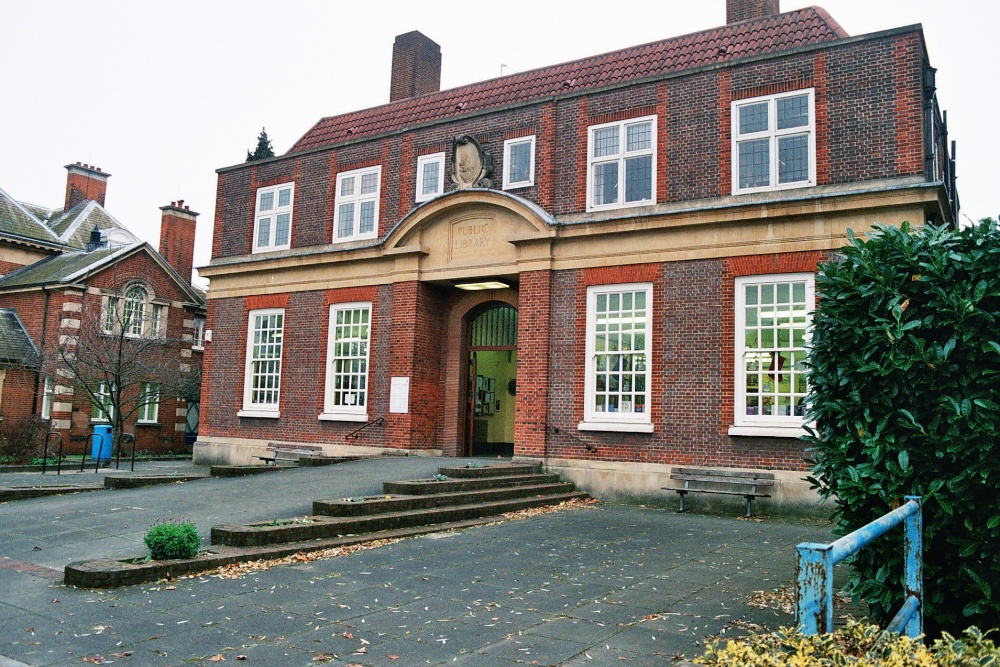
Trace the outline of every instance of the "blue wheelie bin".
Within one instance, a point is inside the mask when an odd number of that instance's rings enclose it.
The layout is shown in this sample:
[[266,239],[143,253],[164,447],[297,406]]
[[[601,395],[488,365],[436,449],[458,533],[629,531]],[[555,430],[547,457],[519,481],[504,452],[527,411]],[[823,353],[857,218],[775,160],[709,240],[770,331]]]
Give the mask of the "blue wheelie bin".
[[92,438],[92,445],[91,458],[97,460],[110,462],[112,454],[112,427],[109,425],[94,425],[94,435]]

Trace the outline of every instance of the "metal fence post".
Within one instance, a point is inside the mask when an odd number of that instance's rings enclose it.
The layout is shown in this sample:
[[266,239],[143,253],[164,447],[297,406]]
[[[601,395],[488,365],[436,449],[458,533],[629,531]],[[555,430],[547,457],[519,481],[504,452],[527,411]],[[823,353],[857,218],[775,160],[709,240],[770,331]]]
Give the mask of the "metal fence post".
[[906,496],[905,500],[916,502],[919,509],[906,518],[904,529],[904,584],[906,597],[913,596],[919,601],[919,610],[910,618],[905,627],[905,633],[908,637],[915,638],[923,633],[924,607],[924,599],[922,565],[922,500],[920,496]]
[[803,543],[796,546],[797,552],[796,577],[797,581],[796,610],[796,623],[804,635],[813,635],[823,632],[832,632],[833,620],[832,600],[833,596],[833,563],[831,557],[833,548],[831,544]]

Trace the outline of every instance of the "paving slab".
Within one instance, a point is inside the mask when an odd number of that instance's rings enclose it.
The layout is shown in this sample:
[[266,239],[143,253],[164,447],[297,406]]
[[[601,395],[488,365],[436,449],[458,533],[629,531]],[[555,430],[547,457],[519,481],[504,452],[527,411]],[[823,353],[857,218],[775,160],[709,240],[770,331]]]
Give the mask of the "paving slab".
[[409,458],[355,461],[336,466],[284,470],[272,474],[18,501],[4,505],[0,515],[0,659],[31,665],[79,665],[86,656],[100,655],[121,665],[214,665],[210,658],[221,653],[228,663],[245,654],[247,665],[315,665],[328,658],[335,665],[512,665],[528,663],[568,665],[663,665],[675,654],[697,655],[705,635],[739,633],[735,619],[776,626],[793,622],[787,613],[750,607],[746,600],[756,590],[772,590],[792,583],[795,543],[830,540],[830,525],[819,521],[786,520],[745,521],[735,516],[681,515],[659,508],[606,505],[410,539],[343,557],[269,569],[235,579],[204,576],[101,592],[61,586],[59,574],[66,561],[143,554],[142,535],[154,521],[177,517],[194,521],[204,537],[214,524],[308,515],[313,499],[380,493],[382,480],[428,477],[441,465],[462,464],[466,460]]

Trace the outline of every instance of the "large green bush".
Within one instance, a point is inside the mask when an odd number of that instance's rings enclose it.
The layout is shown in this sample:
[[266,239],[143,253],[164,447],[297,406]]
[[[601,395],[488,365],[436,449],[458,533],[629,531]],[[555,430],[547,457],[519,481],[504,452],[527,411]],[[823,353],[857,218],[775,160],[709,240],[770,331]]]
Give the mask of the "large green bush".
[[[973,227],[959,230],[930,226],[921,229],[880,227],[865,240],[851,238],[841,257],[821,267],[817,280],[819,303],[815,317],[810,360],[811,407],[814,483],[824,497],[834,498],[838,532],[850,532],[889,511],[907,494],[923,496],[925,609],[928,632],[955,631],[974,623],[982,627],[1000,626],[1000,364],[1000,232],[993,221],[984,221]],[[903,601],[901,531],[895,530],[858,554],[854,562],[851,591],[868,602],[873,617],[884,622],[896,612]]]
[[150,555],[153,560],[178,559],[189,559],[197,555],[201,542],[195,526],[189,522],[178,523],[168,522],[154,525],[145,535],[144,542],[150,550]]

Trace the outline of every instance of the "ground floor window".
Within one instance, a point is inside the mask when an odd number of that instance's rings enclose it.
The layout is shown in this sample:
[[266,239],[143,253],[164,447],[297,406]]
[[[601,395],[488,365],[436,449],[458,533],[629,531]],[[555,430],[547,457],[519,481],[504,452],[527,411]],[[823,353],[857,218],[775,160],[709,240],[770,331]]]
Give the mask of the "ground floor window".
[[93,388],[92,421],[98,422],[106,422],[111,421],[114,417],[114,409],[112,400],[110,383],[100,382]]
[[158,419],[159,395],[159,388],[156,384],[150,383],[142,383],[138,403],[138,423],[156,423]]
[[810,274],[778,274],[780,275],[740,277],[736,281],[736,392],[735,421],[736,425],[799,426],[803,423],[807,386],[804,366],[811,314],[814,307],[814,276]]
[[241,416],[277,417],[279,413],[280,388],[284,321],[284,309],[265,309],[250,311],[249,316],[245,373],[244,404]]
[[596,286],[588,288],[587,299],[585,407],[582,429],[651,431],[650,407],[650,369],[649,360],[651,351],[650,328],[652,320],[652,285],[648,283]]
[[371,327],[371,302],[337,304],[330,306],[330,323],[329,328],[324,413],[321,418],[335,419],[339,417],[349,419],[353,416],[363,418],[367,417],[369,344]]

